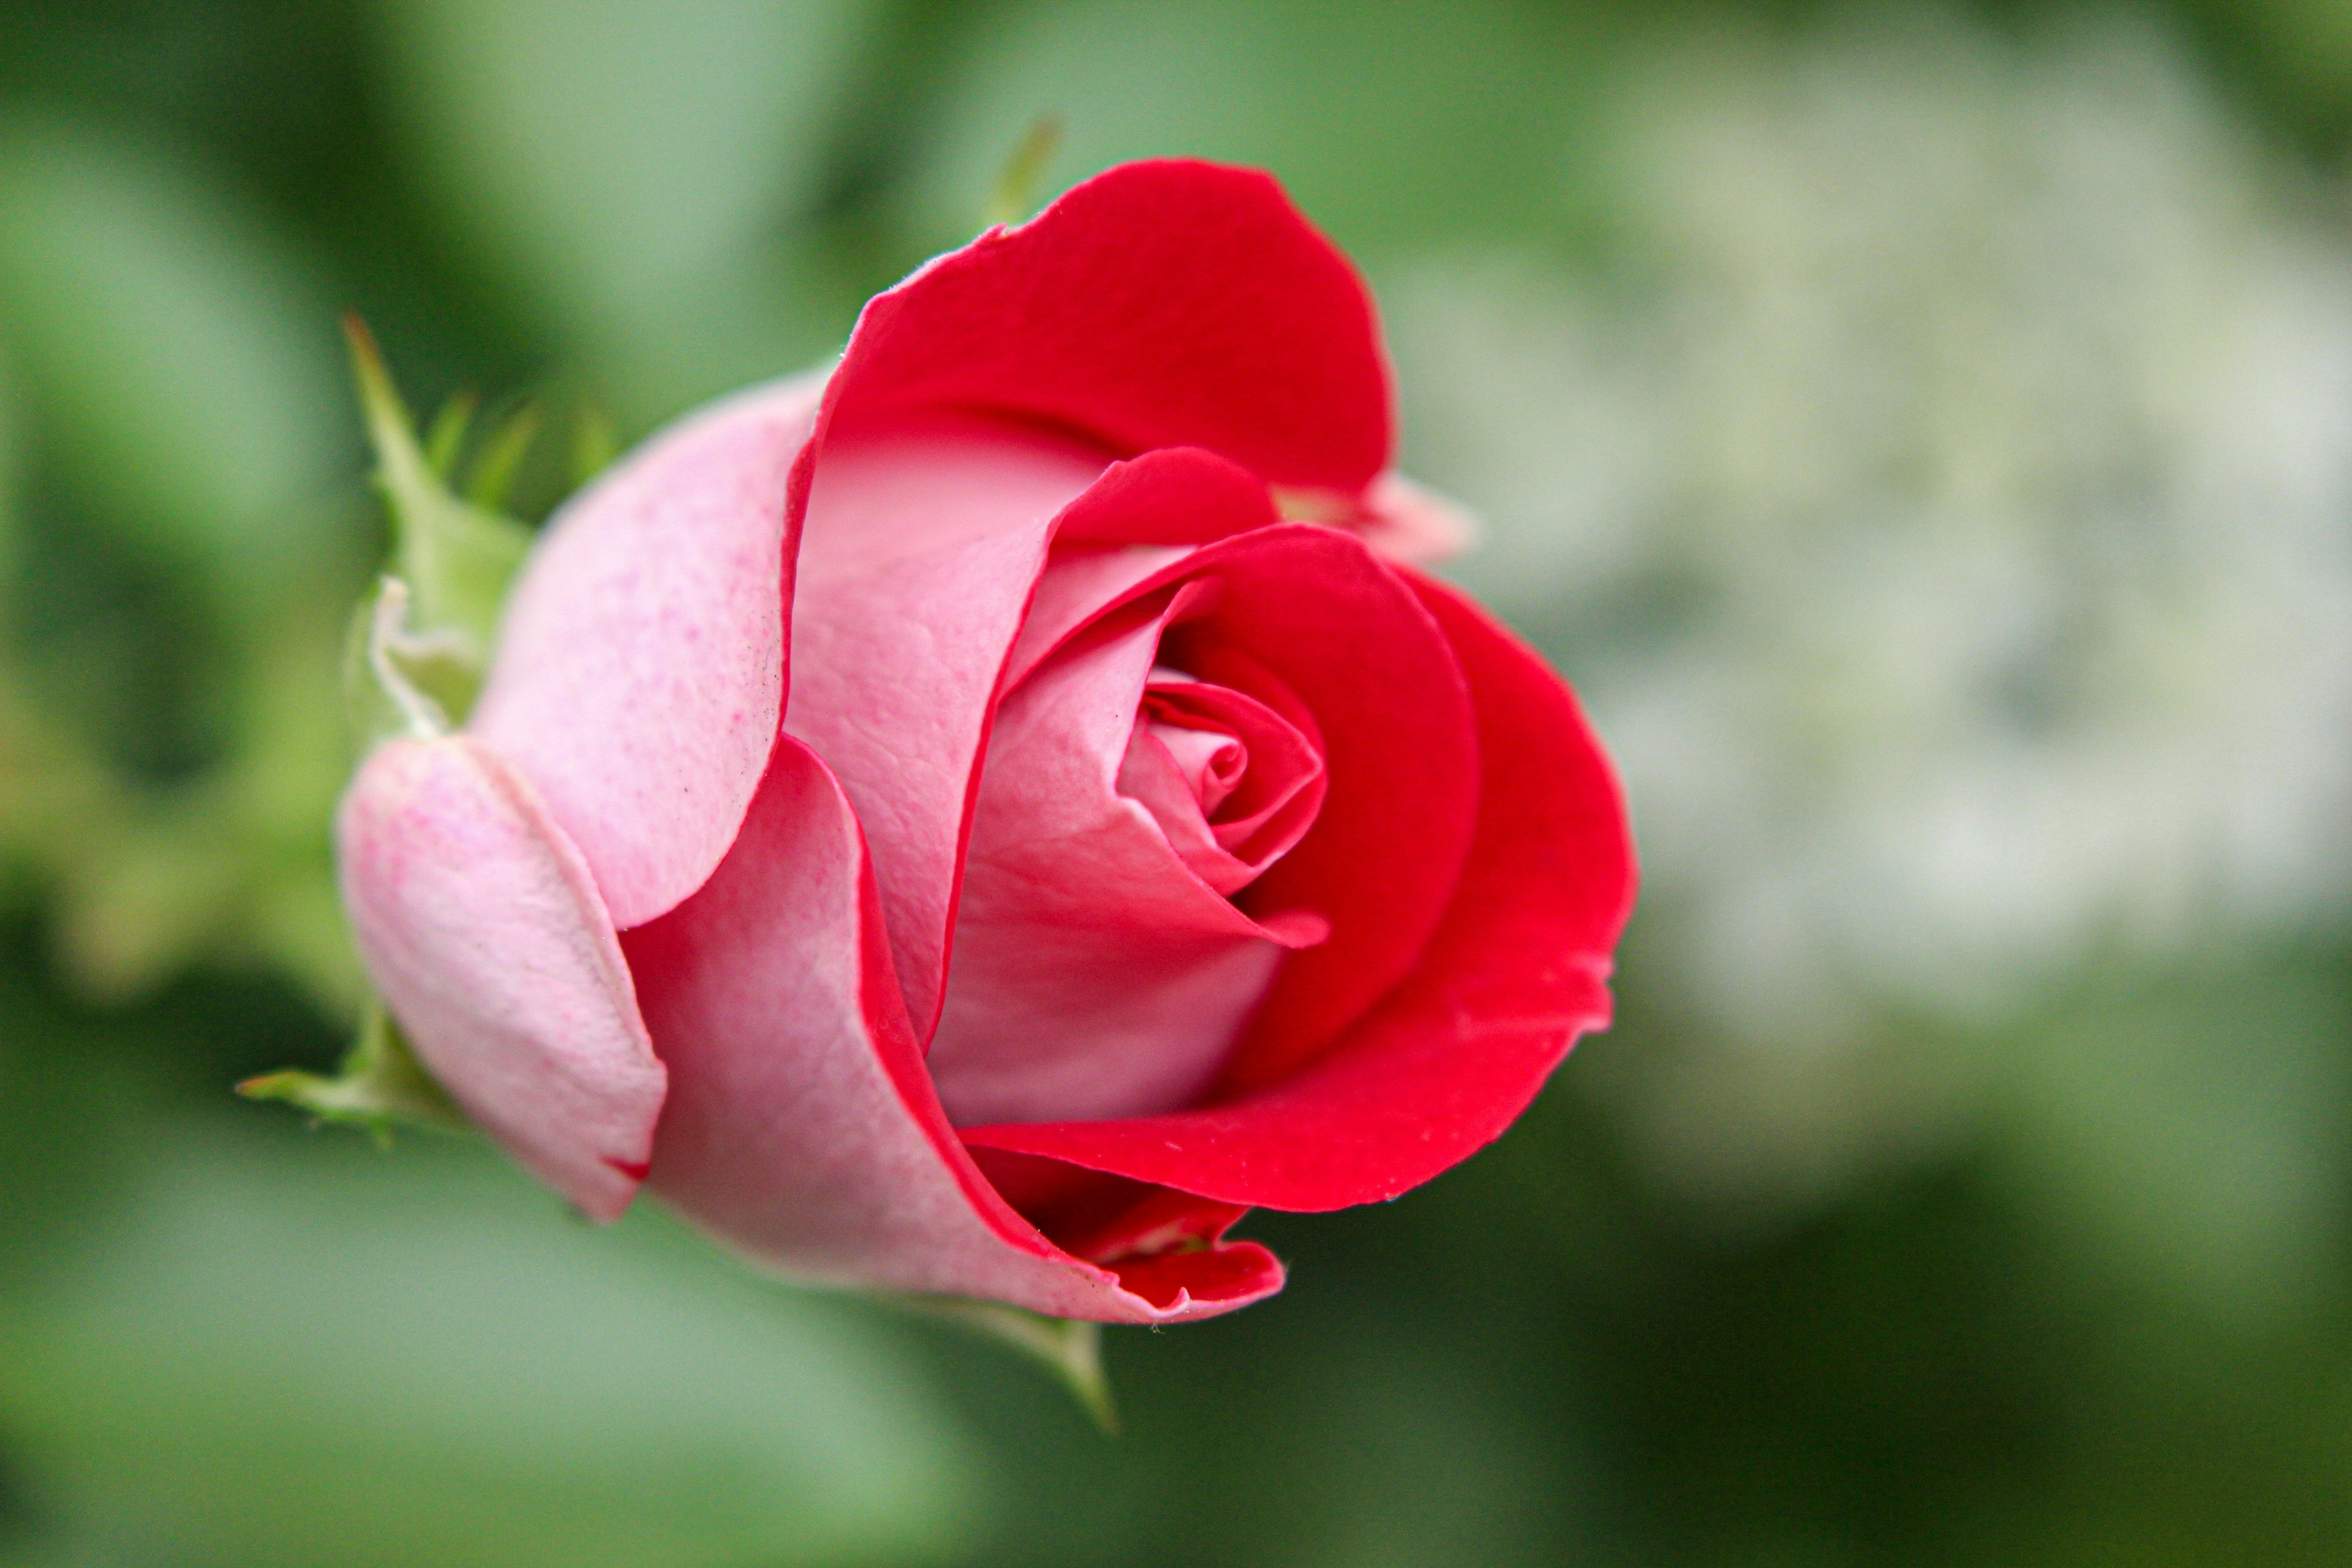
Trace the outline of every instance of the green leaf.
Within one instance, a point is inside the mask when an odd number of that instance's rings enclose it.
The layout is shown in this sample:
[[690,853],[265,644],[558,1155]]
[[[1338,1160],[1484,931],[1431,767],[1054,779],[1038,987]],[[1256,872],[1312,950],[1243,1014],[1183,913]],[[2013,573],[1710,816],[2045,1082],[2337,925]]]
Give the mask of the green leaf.
[[951,1323],[1011,1349],[1040,1365],[1063,1384],[1086,1413],[1106,1435],[1117,1435],[1119,1426],[1110,1384],[1100,1356],[1100,1323],[1056,1319],[1001,1303],[954,1297],[909,1295],[884,1299],[910,1311]]
[[856,88],[857,56],[886,9],[870,0],[720,0],[691,6],[635,0],[551,9],[538,0],[412,0],[381,8],[393,132],[405,139],[406,162],[467,243],[493,266],[529,305],[598,335],[682,295],[707,290],[743,258],[765,253],[777,226],[818,196],[835,115]]
[[1273,170],[1307,214],[1360,261],[1424,251],[1433,243],[1511,234],[1566,214],[1568,183],[1549,164],[1572,129],[1591,55],[1575,47],[1578,29],[1542,8],[1499,0],[1459,0],[1439,8],[1420,0],[1035,0],[977,9],[965,43],[944,58],[930,110],[908,137],[915,154],[893,195],[908,223],[929,243],[952,244],[968,233],[974,193],[988,189],[1003,149],[1018,142],[1043,105],[1055,110],[1070,132],[1055,162],[1053,189],[1134,157],[1197,156]]
[[186,137],[144,136],[120,123],[12,112],[0,118],[0,331],[23,387],[36,397],[45,448],[94,519],[175,571],[186,571],[234,618],[333,559],[341,543],[338,521],[314,500],[334,485],[341,435],[331,314],[305,245]]
[[284,1101],[299,1107],[323,1121],[364,1128],[387,1145],[394,1127],[404,1125],[457,1131],[471,1125],[447,1095],[417,1061],[398,1026],[380,1001],[371,999],[365,1010],[358,1039],[333,1078],[291,1069],[255,1077],[237,1085],[238,1093],[249,1099]]

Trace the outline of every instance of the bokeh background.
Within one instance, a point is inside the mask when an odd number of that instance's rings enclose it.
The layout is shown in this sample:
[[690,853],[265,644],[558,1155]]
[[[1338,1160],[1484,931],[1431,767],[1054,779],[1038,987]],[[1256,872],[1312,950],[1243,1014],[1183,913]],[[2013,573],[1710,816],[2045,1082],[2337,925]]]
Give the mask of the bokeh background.
[[[2340,0],[1912,5],[1499,0],[4,0],[0,21],[0,1562],[10,1568],[834,1564],[2335,1564],[2352,1560],[2352,13]],[[1248,1226],[1292,1263],[1289,1292],[1231,1321],[1108,1342],[1128,1429],[1108,1441],[1035,1370],[949,1330],[757,1281],[649,1209],[596,1233],[473,1142],[410,1136],[391,1152],[228,1093],[246,1073],[337,1058],[356,986],[329,885],[324,819],[348,764],[334,684],[342,617],[382,546],[334,321],[362,311],[420,405],[466,388],[640,433],[703,396],[825,354],[866,294],[973,230],[998,167],[1043,111],[1066,127],[1051,186],[1129,156],[1187,152],[1269,166],[1373,279],[1399,362],[1408,467],[1484,517],[1484,544],[1456,568],[1580,684],[1628,774],[1648,873],[1612,1034],[1587,1042],[1504,1142],[1392,1206]],[[535,508],[561,489],[552,457],[523,473]]]

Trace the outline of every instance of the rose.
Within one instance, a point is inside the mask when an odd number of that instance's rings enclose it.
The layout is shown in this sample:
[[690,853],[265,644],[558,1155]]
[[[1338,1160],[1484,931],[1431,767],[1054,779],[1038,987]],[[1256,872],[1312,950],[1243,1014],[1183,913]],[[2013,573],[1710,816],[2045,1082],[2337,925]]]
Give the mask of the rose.
[[871,301],[831,374],[751,390],[660,434],[558,514],[512,595],[484,694],[464,733],[383,744],[362,766],[337,823],[343,888],[362,955],[418,1056],[478,1123],[593,1216],[616,1216],[646,1178],[676,1208],[754,1258],[806,1279],[994,1299],[1062,1317],[1150,1322],[1225,1311],[1280,1289],[1280,1264],[1225,1232],[1252,1205],[1313,1211],[1396,1196],[1499,1135],[1582,1031],[1606,1023],[1609,957],[1632,899],[1631,844],[1612,773],[1562,682],[1458,593],[1398,563],[1443,545],[1447,514],[1391,473],[1390,389],[1367,294],[1348,265],[1262,174],[1175,161],[1123,166],[1076,188],[1027,226],[988,233]]

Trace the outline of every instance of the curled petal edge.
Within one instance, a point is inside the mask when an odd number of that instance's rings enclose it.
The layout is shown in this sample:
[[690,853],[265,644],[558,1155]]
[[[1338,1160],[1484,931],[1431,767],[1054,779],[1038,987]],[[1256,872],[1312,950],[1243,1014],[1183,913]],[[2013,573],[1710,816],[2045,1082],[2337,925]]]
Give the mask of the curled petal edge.
[[415,1054],[460,1107],[537,1174],[596,1220],[611,1221],[626,1209],[646,1173],[667,1079],[641,1017],[618,937],[583,857],[546,813],[529,782],[481,742],[464,735],[385,742],[364,763],[338,812],[337,835],[342,890],[361,953]]
[[760,1264],[801,1279],[848,1287],[993,1300],[1057,1318],[1151,1324],[1220,1314],[1271,1295],[1283,1285],[1282,1267],[1262,1246],[1223,1239],[1237,1211],[1210,1209],[1196,1223],[1091,1237],[1093,1258],[1071,1253],[1016,1212],[980,1168],[948,1121],[929,1080],[894,975],[869,861],[856,819],[833,774],[803,744],[783,740],[735,849],[702,889],[667,916],[624,936],[649,1025],[671,1071],[671,1093],[656,1140],[651,1183],[662,1198]]
[[789,685],[788,625],[800,517],[789,491],[826,382],[813,374],[756,388],[688,416],[608,472],[559,511],[533,552],[509,600],[489,676],[469,725],[529,779],[590,866],[616,923],[625,929],[660,915],[698,887],[727,851],[765,767]]

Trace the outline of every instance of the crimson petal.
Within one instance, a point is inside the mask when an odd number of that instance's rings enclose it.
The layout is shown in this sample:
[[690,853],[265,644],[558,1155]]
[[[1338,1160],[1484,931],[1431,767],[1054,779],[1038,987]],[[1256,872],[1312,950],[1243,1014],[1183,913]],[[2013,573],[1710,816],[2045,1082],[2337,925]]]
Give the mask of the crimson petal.
[[1430,1179],[1497,1137],[1521,1111],[1580,1035],[1608,1023],[1610,956],[1631,910],[1636,883],[1633,848],[1621,785],[1574,697],[1538,658],[1451,587],[1407,576],[1453,645],[1471,687],[1484,762],[1475,837],[1460,889],[1412,974],[1305,1068],[1263,1088],[1194,1111],[1126,1121],[1002,1126],[964,1131],[972,1147],[1038,1157],[1222,1202],[1317,1212],[1393,1197]]

